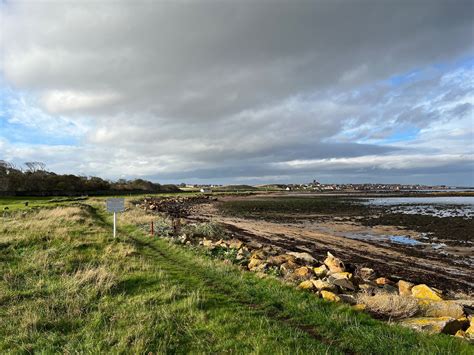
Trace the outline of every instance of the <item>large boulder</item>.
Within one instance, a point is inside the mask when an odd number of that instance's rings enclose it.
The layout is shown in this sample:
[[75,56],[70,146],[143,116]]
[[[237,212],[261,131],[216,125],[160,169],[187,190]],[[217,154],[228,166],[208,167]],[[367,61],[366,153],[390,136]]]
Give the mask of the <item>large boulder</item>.
[[411,290],[414,285],[414,284],[403,280],[399,280],[398,283],[398,291],[401,296],[411,296],[412,294]]
[[327,266],[331,273],[345,272],[345,267],[343,262],[338,258],[334,257],[329,251],[327,254],[327,258],[324,260],[324,264]]
[[440,293],[424,284],[420,284],[420,285],[413,286],[411,290],[412,296],[419,299],[427,299],[437,301],[442,301],[442,299]]
[[419,331],[425,331],[431,333],[443,333],[452,335],[456,334],[457,331],[462,329],[463,323],[454,318],[450,317],[420,317],[418,318],[412,318],[406,319],[400,322],[401,325],[406,326]]
[[425,316],[430,317],[450,317],[458,319],[464,317],[464,307],[456,302],[448,301],[441,301],[423,300],[419,301],[421,313]]
[[288,252],[287,254],[294,256],[298,261],[303,262],[309,264],[314,264],[316,261],[316,259],[310,254],[306,252]]

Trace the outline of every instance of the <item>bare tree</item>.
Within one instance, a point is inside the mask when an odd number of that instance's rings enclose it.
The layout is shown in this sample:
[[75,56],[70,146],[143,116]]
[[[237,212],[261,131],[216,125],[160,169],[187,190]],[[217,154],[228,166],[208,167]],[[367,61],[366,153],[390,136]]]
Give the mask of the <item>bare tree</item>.
[[46,166],[46,164],[42,162],[34,161],[32,162],[26,162],[24,163],[27,168],[27,171],[33,173],[39,171],[44,171]]

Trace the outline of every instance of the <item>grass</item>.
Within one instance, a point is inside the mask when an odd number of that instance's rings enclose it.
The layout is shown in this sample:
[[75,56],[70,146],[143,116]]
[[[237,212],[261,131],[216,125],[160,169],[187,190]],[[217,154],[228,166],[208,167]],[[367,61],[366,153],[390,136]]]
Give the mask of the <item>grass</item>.
[[262,279],[252,273],[240,271],[238,267],[207,257],[204,250],[187,248],[171,244],[164,239],[148,237],[143,228],[152,219],[159,218],[134,208],[119,216],[119,238],[111,238],[111,217],[105,213],[102,199],[92,199],[87,202],[13,214],[2,220],[0,231],[0,353],[70,353],[74,352],[95,353],[224,353],[335,353],[414,353],[465,354],[472,353],[472,347],[463,341],[447,336],[429,336],[380,322],[352,310],[346,306],[327,303],[310,294],[282,284],[274,278]]

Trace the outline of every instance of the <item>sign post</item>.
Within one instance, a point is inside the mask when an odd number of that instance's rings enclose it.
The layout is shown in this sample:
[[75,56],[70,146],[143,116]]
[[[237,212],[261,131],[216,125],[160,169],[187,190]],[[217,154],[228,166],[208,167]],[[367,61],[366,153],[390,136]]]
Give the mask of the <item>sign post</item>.
[[116,213],[124,211],[124,198],[111,198],[107,199],[107,211],[109,212],[113,212],[113,237],[116,238]]

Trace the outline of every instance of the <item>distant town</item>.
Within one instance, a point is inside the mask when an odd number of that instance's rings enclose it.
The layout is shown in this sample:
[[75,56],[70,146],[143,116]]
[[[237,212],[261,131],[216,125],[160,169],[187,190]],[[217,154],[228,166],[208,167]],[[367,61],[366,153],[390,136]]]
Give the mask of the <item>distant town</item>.
[[[314,182],[298,184],[270,184],[250,186],[244,185],[239,185],[241,188],[245,187],[263,190],[267,189],[272,190],[301,191],[330,192],[328,191],[342,191],[346,192],[355,191],[420,191],[431,190],[429,191],[455,189],[458,187],[452,187],[445,185],[437,185],[403,184],[392,184],[370,183],[354,184],[356,183],[340,184],[327,184],[312,180]],[[219,190],[225,187],[227,185],[211,184],[183,184],[180,185],[181,188],[195,189],[199,189],[203,191],[208,192],[213,189]]]

